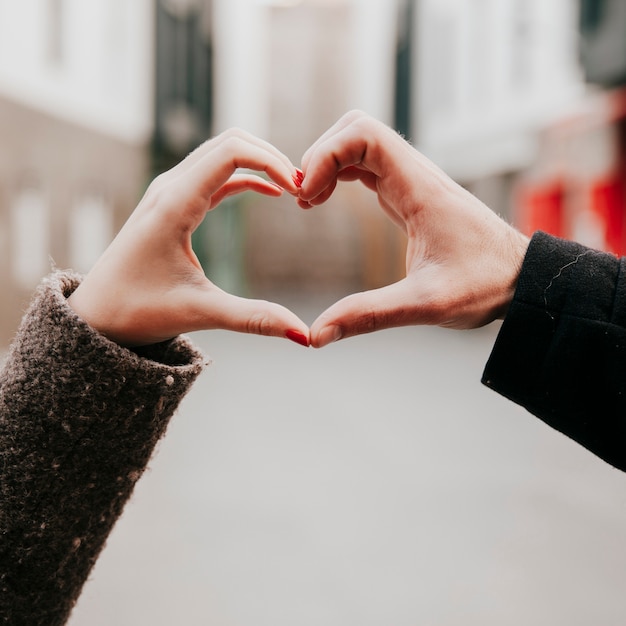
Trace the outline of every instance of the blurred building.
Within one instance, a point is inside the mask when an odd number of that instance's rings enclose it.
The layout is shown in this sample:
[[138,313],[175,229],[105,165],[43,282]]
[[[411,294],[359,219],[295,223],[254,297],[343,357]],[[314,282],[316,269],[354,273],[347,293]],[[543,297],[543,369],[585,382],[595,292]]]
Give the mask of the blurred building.
[[[398,129],[447,172],[476,193],[499,213],[516,215],[515,196],[519,178],[532,164],[539,153],[541,132],[563,116],[585,92],[579,62],[579,4],[570,0],[342,0],[328,1],[267,0],[251,3],[243,0],[217,1],[220,28],[215,34],[216,68],[216,127],[243,123],[276,143],[296,161],[304,149],[349,108],[361,108]],[[366,288],[390,281],[402,274],[402,244],[369,195],[354,185],[340,188],[327,205],[304,217],[294,212],[288,200],[265,207],[261,201],[244,216],[248,275],[255,285],[303,285],[309,289],[336,283],[338,288]]]
[[509,215],[514,212],[514,192],[519,174],[533,163],[538,153],[540,132],[562,116],[581,97],[583,86],[578,60],[578,2],[564,0],[419,0],[415,17],[417,44],[414,90],[414,135],[421,149],[451,175],[467,186],[499,213]]
[[568,115],[547,126],[540,135],[537,158],[519,179],[515,196],[515,217],[520,226],[529,232],[539,229],[620,255],[626,254],[626,82],[626,4],[620,0],[582,0],[580,7],[580,57],[586,83],[590,86],[587,94],[570,108]]
[[[540,136],[583,92],[578,60],[578,3],[565,0],[210,0],[0,0],[0,263],[4,299],[0,303],[0,343],[11,335],[33,287],[53,262],[86,272],[129,213],[152,176],[178,161],[207,136],[237,125],[275,144],[297,164],[305,150],[346,111],[357,107],[394,126],[443,168],[502,213],[508,213],[521,174],[527,174],[540,148]],[[341,185],[326,206],[301,212],[290,197],[270,201],[247,193],[210,214],[193,241],[210,277],[221,286],[245,294],[270,297],[281,292],[346,292],[380,286],[404,275],[404,238],[379,209],[373,195],[356,185]]]
[[152,8],[150,0],[23,0],[16,2],[0,0],[0,277],[3,296],[0,300],[0,342],[4,345],[13,332],[33,288],[52,265],[86,271],[109,242],[135,203],[148,174],[149,159],[146,149],[152,133],[152,75],[150,71],[152,54]]
[[[393,125],[394,121],[395,71],[401,3],[396,0],[214,0],[215,107],[214,114],[215,131],[238,125],[272,142],[298,164],[305,150],[349,109],[360,108]],[[241,267],[249,292],[260,297],[283,291],[311,293],[323,291],[347,292],[381,285],[401,277],[404,267],[402,237],[377,207],[376,200],[357,185],[341,186],[325,205],[307,213],[298,209],[290,197],[269,201],[262,198],[247,198],[228,216],[225,211],[208,218],[235,221],[230,240],[242,250]],[[221,233],[229,232],[223,227],[216,229]]]
[[421,148],[457,180],[471,181],[502,172],[513,172],[530,165],[536,153],[537,132],[562,115],[580,95],[582,84],[578,61],[577,3],[568,0],[418,0],[416,14],[417,60],[415,92],[415,133]]
[[[35,285],[52,265],[87,271],[133,208],[150,178],[179,160],[212,133],[236,124],[275,143],[297,163],[308,145],[350,107],[361,106],[390,122],[393,105],[393,64],[397,19],[395,3],[342,1],[270,2],[255,0],[51,0],[0,1],[0,229],[3,243],[0,264],[4,297],[0,305],[0,342],[7,343]],[[195,240],[199,255],[218,284],[247,293],[291,288],[346,289],[383,282],[399,274],[398,236],[375,207],[355,215],[359,199],[351,192],[342,204],[338,197],[309,219],[288,199],[274,207],[245,197],[213,213]]]

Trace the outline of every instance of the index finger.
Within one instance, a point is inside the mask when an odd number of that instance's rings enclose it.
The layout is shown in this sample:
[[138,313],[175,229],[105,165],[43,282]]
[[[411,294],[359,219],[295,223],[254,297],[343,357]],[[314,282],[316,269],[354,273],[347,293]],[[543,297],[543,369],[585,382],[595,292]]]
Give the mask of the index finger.
[[[232,142],[233,139],[240,140],[267,153],[269,157],[280,162],[293,174],[296,169],[287,156],[270,143],[244,130],[234,127],[222,132],[201,144],[195,149],[184,159],[164,174],[167,176],[171,175],[174,178],[188,171],[205,158],[207,154],[214,151],[219,148],[222,144]],[[291,192],[295,190],[290,187]]]
[[213,149],[208,151],[188,169],[183,171],[177,178],[171,180],[171,184],[179,189],[178,198],[203,213],[215,205],[213,196],[228,182],[236,171],[243,168],[265,173],[282,188],[295,195],[299,190],[294,180],[295,166],[285,164],[285,160],[263,145],[248,141],[244,138],[235,135],[215,144]]
[[305,203],[323,195],[328,188],[336,183],[342,172],[357,166],[375,175],[381,175],[381,151],[379,145],[386,132],[394,133],[389,128],[360,112],[354,112],[347,115],[315,142],[304,155],[303,162],[304,180],[298,197]]
[[315,141],[304,154],[301,161],[303,168],[307,167],[312,154],[317,148],[321,144],[331,137],[337,134],[355,121],[364,117],[367,117],[365,113],[355,110],[344,115]]

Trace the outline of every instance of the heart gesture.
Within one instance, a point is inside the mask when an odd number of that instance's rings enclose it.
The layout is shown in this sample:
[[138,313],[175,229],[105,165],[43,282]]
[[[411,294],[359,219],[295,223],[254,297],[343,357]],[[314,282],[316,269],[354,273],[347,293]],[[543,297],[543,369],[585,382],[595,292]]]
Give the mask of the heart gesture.
[[[277,148],[240,130],[232,129],[203,144],[175,167],[156,178],[115,240],[69,299],[69,303],[82,318],[106,336],[123,345],[134,346],[163,341],[184,332],[215,328],[283,337],[319,348],[339,339],[395,326],[431,324],[455,328],[476,328],[504,315],[512,297],[529,240],[462,188],[390,128],[359,111],[346,114],[307,151],[302,160],[303,175]],[[238,297],[222,291],[206,277],[191,247],[191,236],[208,212],[228,196],[249,190],[271,196],[292,193],[302,208],[311,208],[328,200],[339,181],[359,181],[376,194],[383,210],[404,231],[408,239],[405,278],[390,286],[345,297],[321,314],[309,329],[296,315],[278,304]],[[271,181],[251,173],[238,173],[239,168],[265,172]]]

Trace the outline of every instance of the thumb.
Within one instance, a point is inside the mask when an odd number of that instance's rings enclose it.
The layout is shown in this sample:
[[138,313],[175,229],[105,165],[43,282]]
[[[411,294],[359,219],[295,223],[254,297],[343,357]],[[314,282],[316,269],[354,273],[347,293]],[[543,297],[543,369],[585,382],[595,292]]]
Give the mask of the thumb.
[[309,347],[309,328],[300,318],[287,308],[279,304],[263,300],[245,298],[233,295],[223,291],[219,291],[198,303],[206,313],[201,317],[200,322],[202,328],[220,329],[239,332],[287,338],[303,346]]
[[381,288],[350,295],[338,301],[321,314],[310,327],[310,340],[313,347],[320,348],[340,339],[394,327],[410,325],[420,323],[420,310],[416,300],[416,296],[410,282],[405,278],[397,283]]

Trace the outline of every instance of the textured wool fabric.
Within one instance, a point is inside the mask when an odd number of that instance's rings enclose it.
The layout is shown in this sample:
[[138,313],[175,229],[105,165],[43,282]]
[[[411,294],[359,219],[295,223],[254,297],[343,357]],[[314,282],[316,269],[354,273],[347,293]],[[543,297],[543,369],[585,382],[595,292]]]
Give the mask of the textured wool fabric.
[[597,251],[538,232],[532,238],[519,279],[516,292],[483,375],[483,383],[524,407],[551,426],[570,437],[619,469],[626,470],[626,261],[610,254]]
[[94,331],[75,314],[65,300],[80,282],[75,274],[57,272],[44,280],[22,322],[0,374],[0,624],[53,626],[64,624],[97,557],[178,404],[204,366],[204,358],[182,337],[134,352],[121,347]]

